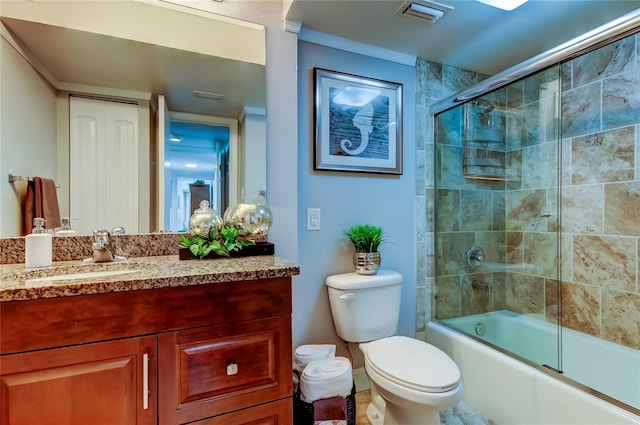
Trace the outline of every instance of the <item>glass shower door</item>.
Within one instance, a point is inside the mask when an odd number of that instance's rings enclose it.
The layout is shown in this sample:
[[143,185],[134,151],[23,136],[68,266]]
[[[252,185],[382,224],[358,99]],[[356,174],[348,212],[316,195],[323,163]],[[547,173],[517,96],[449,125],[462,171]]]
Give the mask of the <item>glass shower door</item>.
[[561,67],[557,66],[438,114],[435,118],[436,169],[435,174],[436,318],[449,326],[535,364],[561,370],[559,318],[560,311],[559,228],[560,113]]

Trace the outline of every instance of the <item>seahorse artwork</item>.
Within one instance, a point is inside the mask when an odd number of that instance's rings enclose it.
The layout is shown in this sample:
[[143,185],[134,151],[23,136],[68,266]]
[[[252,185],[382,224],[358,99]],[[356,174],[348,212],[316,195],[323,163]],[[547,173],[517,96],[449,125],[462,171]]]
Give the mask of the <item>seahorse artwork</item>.
[[362,107],[360,111],[356,113],[352,121],[354,126],[360,130],[361,136],[361,144],[355,149],[351,149],[353,143],[347,139],[343,139],[341,142],[342,149],[349,155],[358,155],[365,150],[369,142],[369,136],[373,131],[373,127],[372,123],[374,110],[371,101]]

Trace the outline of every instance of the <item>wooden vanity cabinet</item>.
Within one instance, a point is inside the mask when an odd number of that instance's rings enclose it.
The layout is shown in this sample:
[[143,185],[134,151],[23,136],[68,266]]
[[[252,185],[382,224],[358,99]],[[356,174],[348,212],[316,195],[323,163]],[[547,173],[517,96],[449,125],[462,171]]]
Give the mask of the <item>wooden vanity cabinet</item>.
[[93,425],[168,424],[292,424],[291,278],[276,278],[250,281],[217,283],[202,285],[0,303],[0,390],[0,425],[89,424]]

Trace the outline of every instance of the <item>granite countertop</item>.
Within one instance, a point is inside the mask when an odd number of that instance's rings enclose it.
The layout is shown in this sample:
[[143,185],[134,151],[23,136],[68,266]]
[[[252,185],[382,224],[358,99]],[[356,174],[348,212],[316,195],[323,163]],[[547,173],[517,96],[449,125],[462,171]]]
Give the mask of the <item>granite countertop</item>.
[[[180,260],[176,254],[163,256],[131,258],[123,262],[88,264],[78,261],[66,261],[54,262],[53,266],[35,269],[28,269],[22,264],[10,264],[0,265],[0,302],[62,297],[138,290],[244,281],[273,278],[289,277],[300,273],[299,267],[281,258],[273,256],[257,256],[223,259],[199,260]],[[62,275],[76,275],[71,279],[58,279]]]

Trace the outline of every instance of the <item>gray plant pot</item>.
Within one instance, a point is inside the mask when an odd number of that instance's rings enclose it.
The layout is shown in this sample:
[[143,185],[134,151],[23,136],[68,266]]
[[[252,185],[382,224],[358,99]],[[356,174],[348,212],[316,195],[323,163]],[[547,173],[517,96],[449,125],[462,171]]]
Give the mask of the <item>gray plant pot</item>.
[[353,258],[353,263],[356,273],[364,275],[376,275],[380,267],[381,261],[381,257],[380,252],[373,252],[371,253],[354,253]]

